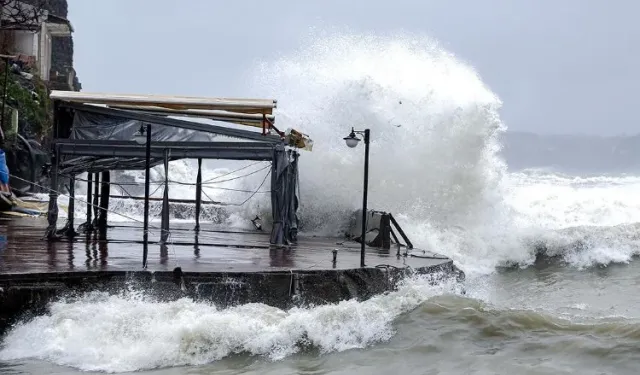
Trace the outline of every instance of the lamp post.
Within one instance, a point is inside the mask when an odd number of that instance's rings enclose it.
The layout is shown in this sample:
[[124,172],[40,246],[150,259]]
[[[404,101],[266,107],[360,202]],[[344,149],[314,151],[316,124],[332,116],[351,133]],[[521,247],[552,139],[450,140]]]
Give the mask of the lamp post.
[[355,148],[358,144],[360,140],[355,134],[362,134],[364,137],[365,150],[364,173],[363,199],[362,210],[362,220],[361,243],[361,259],[360,266],[365,268],[365,251],[366,241],[365,236],[367,224],[367,205],[368,183],[369,155],[370,131],[368,128],[363,131],[356,131],[352,128],[351,134],[344,138],[346,145],[350,148]]
[[[148,230],[149,200],[150,182],[149,178],[150,172],[151,137],[151,125],[146,123],[146,128],[141,124],[139,131],[134,135],[134,139],[139,145],[146,144],[145,174],[145,195],[143,219],[143,268],[146,268],[147,264],[148,248]],[[145,135],[145,130],[146,132],[146,138]]]

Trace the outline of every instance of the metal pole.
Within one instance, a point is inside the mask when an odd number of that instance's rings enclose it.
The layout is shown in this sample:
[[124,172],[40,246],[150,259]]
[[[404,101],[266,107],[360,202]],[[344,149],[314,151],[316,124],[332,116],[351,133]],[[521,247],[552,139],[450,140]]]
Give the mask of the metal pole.
[[76,235],[75,230],[74,220],[75,206],[75,175],[72,174],[69,179],[69,195],[68,212],[67,217],[68,215],[68,226],[66,236],[72,237]]
[[164,190],[162,202],[161,221],[161,244],[165,245],[169,237],[169,192],[168,177],[169,169],[168,171],[169,163],[169,150],[165,148],[164,153],[164,163],[165,173]]
[[94,188],[93,205],[94,209],[93,210],[93,214],[92,227],[94,230],[98,228],[98,218],[100,210],[99,206],[100,192],[100,175],[97,171],[94,175]]
[[148,245],[148,224],[149,220],[148,218],[149,212],[150,176],[150,166],[151,144],[151,125],[147,123],[146,128],[146,149],[145,172],[145,195],[143,219],[144,220],[143,237],[143,268],[147,268]]
[[363,203],[362,208],[362,221],[361,244],[361,261],[360,266],[365,268],[365,251],[366,241],[367,215],[367,206],[368,184],[369,155],[370,130],[365,128],[364,134],[365,150],[364,173]]
[[85,233],[88,233],[92,231],[92,195],[93,187],[92,183],[93,179],[93,173],[89,172],[87,174],[87,189],[86,212],[86,222],[84,228],[83,228]]
[[59,159],[59,146],[54,144],[53,148],[51,182],[51,188],[49,196],[49,201],[47,218],[48,222],[47,233],[47,239],[52,240],[57,238],[56,227],[58,216],[58,207],[57,203],[58,199],[58,181]]
[[200,228],[200,218],[202,190],[202,175],[201,170],[202,162],[202,158],[198,158],[198,169],[196,181],[196,187],[195,218],[196,224],[194,230],[199,232]]

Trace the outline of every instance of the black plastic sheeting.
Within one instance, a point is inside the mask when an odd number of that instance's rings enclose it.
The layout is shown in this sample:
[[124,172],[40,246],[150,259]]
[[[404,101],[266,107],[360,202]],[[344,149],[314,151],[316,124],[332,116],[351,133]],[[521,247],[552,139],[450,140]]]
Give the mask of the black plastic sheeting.
[[276,149],[274,159],[272,163],[271,182],[271,197],[273,224],[270,240],[270,244],[292,244],[297,242],[298,218],[297,219],[298,197],[296,192],[298,181],[298,153],[294,151],[286,151],[283,149]]
[[[188,152],[173,152],[172,160],[182,158],[187,154],[194,158],[205,158],[243,160],[269,160],[273,145],[273,140],[263,142],[254,140],[240,139],[231,136],[160,124],[155,122],[147,122],[123,116],[123,111],[101,108],[106,111],[115,111],[117,115],[94,112],[98,108],[89,108],[85,110],[75,109],[69,140],[80,143],[62,145],[60,165],[60,172],[66,174],[76,174],[86,172],[99,172],[105,170],[130,170],[143,169],[145,165],[144,146],[133,143],[136,134],[151,124],[151,137],[154,154],[157,147],[165,147],[162,142],[171,142],[175,151],[182,151],[186,149],[180,146],[180,142],[192,143]],[[150,162],[152,167],[161,164],[164,159],[160,155],[152,155]],[[122,148],[122,142],[127,142],[132,145]],[[86,146],[82,141],[94,143]],[[194,148],[193,144],[203,144]],[[231,144],[223,147],[222,143]],[[253,131],[246,133],[255,135]],[[163,117],[158,117],[160,123]],[[238,147],[233,146],[238,142]]]
[[[273,221],[270,243],[276,245],[285,245],[297,243],[298,220],[297,211],[299,202],[297,193],[298,177],[298,153],[293,150],[287,150],[283,143],[252,141],[250,145],[246,143],[239,143],[237,147],[225,145],[218,150],[220,158],[232,157],[237,160],[240,156],[269,158],[272,162],[271,171],[271,198]],[[106,150],[109,141],[119,143],[132,141],[136,133],[147,124],[143,121],[76,110],[70,139],[80,141],[79,145],[102,140],[106,143],[94,146]],[[78,154],[65,154],[53,167],[53,174],[72,175],[86,171],[97,172],[101,170],[132,169],[144,169],[145,158],[117,156],[115,150],[112,156],[85,156]],[[215,148],[219,134],[215,134],[152,123],[152,143],[157,142],[202,142],[204,147]],[[48,218],[49,225],[47,232],[50,239],[55,232],[58,214],[57,203],[58,194],[53,191],[50,195]],[[169,229],[168,189],[164,191],[162,228],[165,235],[161,238],[166,242]],[[151,165],[165,164],[165,169],[172,158],[168,148],[163,158],[158,157],[152,158]],[[57,187],[58,179],[52,178],[52,185]],[[230,141],[229,137],[223,136],[225,141]]]
[[[83,140],[109,140],[130,141],[134,139],[134,135],[139,131],[141,126],[145,126],[147,123],[136,120],[76,110],[75,113],[70,139]],[[203,142],[212,141],[219,136],[214,134],[167,126],[154,123],[152,125],[152,141],[156,142],[169,141],[196,142]]]

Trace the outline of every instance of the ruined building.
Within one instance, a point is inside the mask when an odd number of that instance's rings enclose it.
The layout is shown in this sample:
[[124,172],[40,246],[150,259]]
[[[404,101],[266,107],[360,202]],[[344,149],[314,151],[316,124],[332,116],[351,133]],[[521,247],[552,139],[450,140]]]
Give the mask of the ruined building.
[[68,12],[68,5],[66,0],[0,0],[3,10],[0,23],[2,50],[11,55],[17,56],[23,66],[27,66],[45,82],[50,89],[61,90],[79,91],[81,86],[73,66],[73,26],[67,18]]

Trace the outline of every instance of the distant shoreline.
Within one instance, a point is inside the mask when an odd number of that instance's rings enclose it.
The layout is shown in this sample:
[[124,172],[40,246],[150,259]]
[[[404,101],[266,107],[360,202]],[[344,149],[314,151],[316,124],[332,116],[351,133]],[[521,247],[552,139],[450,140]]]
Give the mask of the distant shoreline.
[[618,136],[570,135],[547,135],[524,132],[508,131],[501,136],[502,149],[499,153],[506,161],[510,171],[520,171],[526,169],[545,169],[551,172],[568,173],[611,173],[615,174],[640,172],[640,135]]

